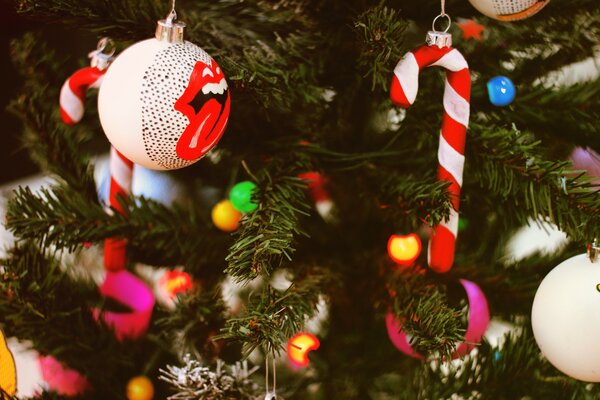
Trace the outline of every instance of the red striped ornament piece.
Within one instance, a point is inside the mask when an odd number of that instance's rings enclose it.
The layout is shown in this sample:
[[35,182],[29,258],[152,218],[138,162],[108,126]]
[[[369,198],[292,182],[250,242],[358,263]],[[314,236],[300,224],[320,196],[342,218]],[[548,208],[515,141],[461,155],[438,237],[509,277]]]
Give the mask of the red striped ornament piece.
[[422,45],[404,56],[395,67],[390,96],[393,103],[398,107],[407,108],[414,102],[418,91],[418,77],[421,69],[430,66],[439,66],[446,70],[445,88],[443,98],[444,110],[438,152],[438,180],[450,182],[449,190],[453,206],[449,218],[433,228],[428,250],[428,261],[430,268],[439,273],[449,271],[453,264],[458,226],[460,195],[464,163],[464,150],[470,110],[470,93],[471,81],[467,62],[459,51],[451,47],[442,47]]
[[59,103],[60,101],[60,113],[62,121],[66,124],[71,126],[76,124],[82,119],[84,112],[84,107],[86,92],[91,88],[99,88],[103,80],[106,69],[99,69],[96,67],[86,67],[77,71],[66,80],[61,89]]
[[[109,169],[111,178],[110,182],[109,205],[121,214],[126,215],[124,210],[119,201],[119,197],[125,197],[131,193],[133,169],[135,164],[125,157],[113,147],[111,146]],[[125,269],[127,257],[126,246],[127,243],[125,239],[113,238],[109,238],[105,240],[104,253],[104,265],[106,270],[113,271],[119,271]]]

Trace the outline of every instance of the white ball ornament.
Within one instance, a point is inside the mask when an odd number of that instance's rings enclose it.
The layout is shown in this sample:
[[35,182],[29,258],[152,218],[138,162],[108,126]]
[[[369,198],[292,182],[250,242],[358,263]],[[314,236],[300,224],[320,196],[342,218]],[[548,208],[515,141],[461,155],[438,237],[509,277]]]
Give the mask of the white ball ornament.
[[472,6],[476,8],[480,12],[488,17],[503,21],[514,21],[524,19],[530,17],[535,14],[548,4],[550,0],[469,0]]
[[175,15],[173,11],[168,18],[158,22],[156,37],[136,43],[125,50],[115,59],[107,71],[99,91],[98,106],[100,120],[107,138],[116,149],[133,162],[147,168],[159,170],[168,170],[186,167],[196,162],[216,144],[224,132],[228,121],[230,106],[230,94],[223,72],[214,60],[201,48],[183,39],[183,22],[173,22]]
[[590,382],[600,382],[600,347],[598,343],[600,336],[600,262],[592,262],[587,254],[582,254],[566,260],[553,269],[544,279],[538,289],[534,299],[531,318],[534,336],[541,351],[551,364],[564,373],[578,380]]

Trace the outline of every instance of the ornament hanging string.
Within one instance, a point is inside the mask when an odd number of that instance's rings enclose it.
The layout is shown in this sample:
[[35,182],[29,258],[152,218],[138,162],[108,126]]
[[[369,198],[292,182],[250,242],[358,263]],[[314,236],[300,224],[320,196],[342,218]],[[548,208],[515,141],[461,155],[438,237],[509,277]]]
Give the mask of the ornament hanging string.
[[171,9],[166,19],[166,21],[168,25],[172,25],[172,22],[177,19],[177,14],[175,8],[176,4],[175,0],[173,0]]
[[[440,66],[446,70],[446,76],[443,100],[444,110],[438,152],[438,181],[449,182],[448,191],[451,197],[452,207],[449,218],[433,228],[428,250],[428,262],[430,267],[437,272],[446,272],[451,268],[454,261],[455,245],[458,229],[458,214],[464,164],[464,150],[470,111],[470,91],[471,81],[467,62],[459,51],[451,47],[451,34],[437,31],[435,29],[427,34],[427,43],[406,54],[395,67],[391,87],[390,96],[393,103],[402,108],[409,108],[415,100],[418,90],[418,81],[420,69],[430,66]],[[446,17],[450,22],[450,18],[445,12],[444,0],[442,0],[442,14],[435,18]]]
[[265,389],[266,391],[265,400],[276,400],[277,397],[276,392],[276,372],[275,359],[271,356],[272,366],[273,380],[272,385],[273,383],[272,391],[269,390],[269,354],[267,353],[265,357],[265,370],[266,368],[265,377]]

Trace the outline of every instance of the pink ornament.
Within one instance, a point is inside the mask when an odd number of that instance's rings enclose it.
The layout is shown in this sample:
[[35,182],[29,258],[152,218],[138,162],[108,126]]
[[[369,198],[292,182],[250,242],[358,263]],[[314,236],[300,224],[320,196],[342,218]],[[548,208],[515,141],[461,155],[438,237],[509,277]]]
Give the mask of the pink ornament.
[[53,357],[51,356],[39,356],[39,363],[43,379],[51,390],[56,392],[61,395],[70,397],[74,397],[82,394],[90,388],[90,385],[86,378],[76,371],[64,366]]
[[94,308],[93,313],[95,319],[101,317],[106,324],[114,329],[116,337],[120,340],[129,339],[135,339],[141,336],[147,331],[150,321],[155,300],[152,292],[143,281],[125,269],[117,272],[107,271],[105,280],[101,286],[100,291],[103,296],[112,298],[131,308],[133,311],[126,313],[120,313],[109,311],[100,312],[100,310]]
[[[485,296],[477,284],[464,279],[460,279],[460,283],[462,284],[466,291],[469,303],[469,312],[468,325],[465,337],[465,342],[459,345],[453,355],[453,358],[461,357],[471,351],[481,340],[487,328],[490,318],[488,304]],[[418,359],[423,359],[424,357],[413,349],[409,343],[409,339],[402,329],[402,325],[390,312],[386,317],[386,324],[389,338],[398,349],[409,356]]]
[[588,175],[597,178],[593,181],[596,185],[600,185],[600,155],[593,150],[588,148],[576,147],[569,157],[572,162],[574,169],[582,170],[586,171]]

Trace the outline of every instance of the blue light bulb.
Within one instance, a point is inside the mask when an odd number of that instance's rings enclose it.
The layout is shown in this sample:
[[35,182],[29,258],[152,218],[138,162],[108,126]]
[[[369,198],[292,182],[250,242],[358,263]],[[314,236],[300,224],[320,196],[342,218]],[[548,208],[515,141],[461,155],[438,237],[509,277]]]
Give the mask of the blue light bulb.
[[516,94],[516,90],[514,85],[511,80],[507,77],[503,76],[496,76],[488,81],[487,86],[489,98],[491,103],[496,106],[505,106],[511,103],[514,99]]

